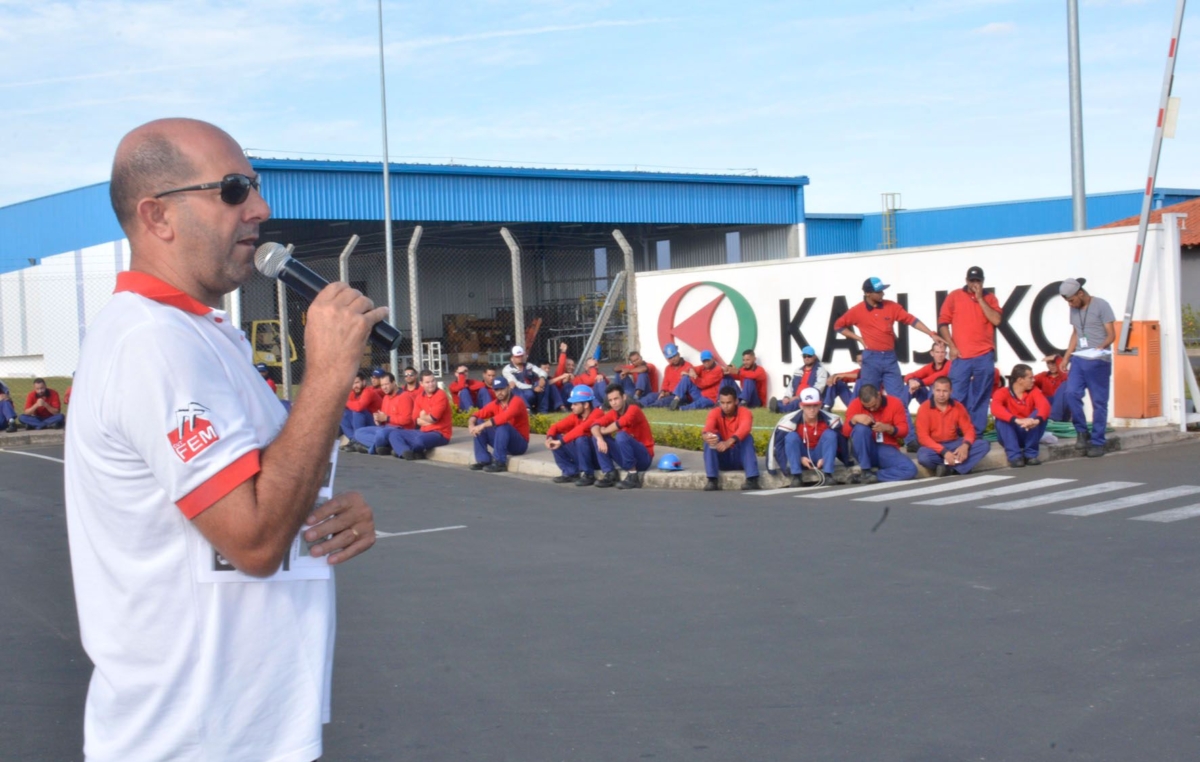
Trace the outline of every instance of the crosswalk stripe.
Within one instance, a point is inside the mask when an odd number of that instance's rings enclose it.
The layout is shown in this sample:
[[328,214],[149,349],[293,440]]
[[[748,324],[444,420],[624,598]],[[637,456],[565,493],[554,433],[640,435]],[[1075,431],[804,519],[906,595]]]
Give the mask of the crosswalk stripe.
[[1200,492],[1200,486],[1183,485],[1170,488],[1147,492],[1087,505],[1070,508],[1051,512],[1057,514],[1084,517],[1119,510],[1137,505],[1153,503],[1193,494]]
[[1136,517],[1132,517],[1131,520],[1148,521],[1152,522],[1169,523],[1195,517],[1200,515],[1200,504],[1195,504],[1189,506],[1181,507]]
[[747,491],[740,493],[744,496],[753,497],[761,497],[777,495],[792,494],[817,490],[825,489],[825,487],[812,486],[810,487],[793,487],[769,489],[754,491]]
[[903,490],[887,494],[856,498],[856,502],[881,502],[905,499],[920,496],[945,492],[1007,480],[1014,477],[998,475],[984,475],[961,479],[952,478],[940,480],[937,484],[925,487]]
[[846,487],[824,491],[815,494],[808,490],[803,494],[796,494],[796,498],[820,499],[855,495],[887,489],[893,489],[897,486],[897,482],[883,482],[872,484]]
[[1143,483],[1114,481],[1101,483],[1075,489],[1049,493],[1027,498],[981,506],[982,509],[997,510],[1015,510],[1055,503],[1133,487],[1143,486]]
[[918,502],[914,505],[942,506],[974,501],[986,498],[995,497],[1047,488],[1073,482],[1075,479],[1063,478],[1046,478],[998,487],[960,495],[955,495]]

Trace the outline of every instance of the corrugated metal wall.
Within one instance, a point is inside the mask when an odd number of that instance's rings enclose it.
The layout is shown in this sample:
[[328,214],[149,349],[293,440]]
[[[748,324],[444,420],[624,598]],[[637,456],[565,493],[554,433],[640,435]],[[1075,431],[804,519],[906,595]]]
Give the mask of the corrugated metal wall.
[[741,248],[741,262],[763,261],[786,258],[789,254],[787,245],[790,226],[783,226],[761,227],[750,229],[744,229],[740,231]]
[[860,251],[861,231],[863,220],[863,215],[819,215],[809,217],[805,220],[807,248],[808,256],[816,256]]
[[685,234],[670,236],[671,269],[707,266],[722,265],[727,263],[725,232],[713,232]]
[[60,253],[88,247],[125,238],[111,207],[108,194],[109,183],[105,182],[34,200],[0,208],[0,271],[28,266],[28,258],[38,259]]

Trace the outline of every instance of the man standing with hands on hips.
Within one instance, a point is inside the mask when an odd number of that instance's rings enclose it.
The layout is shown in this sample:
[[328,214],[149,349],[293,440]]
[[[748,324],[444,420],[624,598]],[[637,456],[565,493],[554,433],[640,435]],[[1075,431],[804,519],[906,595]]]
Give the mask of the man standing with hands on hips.
[[966,408],[975,432],[983,432],[987,427],[987,417],[995,380],[995,329],[1002,321],[1001,307],[994,294],[984,294],[984,272],[979,266],[972,266],[967,270],[965,286],[948,294],[939,313],[938,320],[940,334],[950,348],[951,367],[949,372],[954,400],[962,403]]
[[[1065,392],[1073,423],[1077,433],[1076,450],[1090,457],[1102,457],[1105,452],[1109,388],[1112,370],[1112,345],[1116,339],[1115,315],[1109,303],[1104,299],[1090,295],[1083,287],[1086,282],[1086,278],[1069,278],[1061,282],[1059,291],[1070,307],[1069,318],[1072,329],[1072,334],[1062,361],[1062,367],[1069,370]],[[1090,434],[1084,412],[1083,397],[1085,391],[1089,394],[1092,404],[1092,420]]]
[[[65,501],[81,640],[95,667],[85,707],[84,756],[94,762],[141,759],[310,762],[322,755],[322,723],[328,722],[335,620],[333,571],[315,562],[339,565],[373,546],[375,538],[372,510],[357,493],[345,493],[317,506],[318,490],[330,481],[330,457],[344,404],[371,328],[388,313],[345,283],[331,283],[310,303],[304,333],[308,370],[290,417],[256,372],[245,336],[220,307],[223,295],[250,280],[260,225],[271,216],[256,174],[233,138],[210,123],[168,118],[139,126],[122,139],[115,154],[110,191],[114,211],[131,245],[131,270],[118,275],[116,293],[92,324],[82,348],[74,395],[78,400],[66,438]],[[315,578],[300,578],[281,566],[298,552]]]

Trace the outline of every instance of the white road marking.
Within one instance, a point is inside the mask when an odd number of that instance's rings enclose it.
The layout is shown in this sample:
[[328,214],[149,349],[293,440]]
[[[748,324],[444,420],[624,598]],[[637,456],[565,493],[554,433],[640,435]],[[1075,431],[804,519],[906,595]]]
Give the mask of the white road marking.
[[1014,510],[1050,504],[1133,487],[1143,486],[1143,483],[1114,481],[1101,483],[1075,489],[1049,493],[1022,499],[992,504],[978,507],[983,509],[996,510]]
[[797,498],[802,498],[819,499],[854,495],[877,491],[885,489],[895,489],[899,483],[895,482],[888,482],[865,485],[849,486],[813,494],[810,491],[803,494],[796,495]]
[[1146,521],[1164,523],[1169,523],[1195,517],[1200,515],[1200,504],[1194,504],[1194,505],[1171,509],[1142,516],[1132,517],[1130,520]]
[[465,525],[458,525],[445,527],[394,533],[384,532],[376,529],[376,538],[384,538],[413,535],[427,533],[455,530],[467,528]]
[[914,505],[943,506],[969,502],[981,499],[1025,492],[1059,485],[1074,482],[1074,479],[1064,478],[1048,478],[1008,485],[961,495],[955,495],[918,502]]
[[64,460],[48,456],[32,453],[20,451],[4,449],[0,448],[0,452],[17,455],[47,460],[59,463],[64,463]]
[[742,495],[751,497],[760,496],[767,496],[785,494],[792,494],[804,492],[810,493],[816,490],[824,489],[827,487],[809,486],[811,487],[783,488],[743,492]]
[[1184,485],[1114,499],[1093,504],[1054,511],[1052,513],[1064,515],[1084,517],[1119,510],[1137,505],[1153,503],[1193,494],[1200,492],[1200,486]]
[[940,480],[936,485],[904,490],[884,495],[874,495],[862,498],[856,498],[856,502],[882,502],[945,492],[1011,479],[1011,476],[991,475],[983,475],[962,479],[949,478]]

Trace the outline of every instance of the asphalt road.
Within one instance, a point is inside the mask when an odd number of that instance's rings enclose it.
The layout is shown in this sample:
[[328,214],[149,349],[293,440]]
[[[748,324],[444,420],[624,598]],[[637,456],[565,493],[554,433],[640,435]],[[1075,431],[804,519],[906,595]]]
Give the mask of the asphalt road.
[[[766,495],[582,489],[423,463],[349,455],[339,469],[339,488],[360,488],[376,508],[378,529],[391,533],[460,526],[464,529],[383,537],[370,553],[340,569],[334,720],[326,732],[326,760],[1191,760],[1200,756],[1200,598],[1196,593],[1200,516],[1166,523],[1131,518],[1200,503],[1200,495],[1158,490],[1200,484],[1197,444],[996,473],[1007,480],[910,497],[891,497],[902,489],[935,487],[932,479],[890,490],[814,498],[812,492]],[[82,707],[90,666],[79,645],[65,536],[59,463],[0,452],[0,505],[11,539],[0,559],[4,606],[0,626],[0,760],[80,759]],[[983,509],[1050,493],[1095,489],[1098,493],[1014,510]],[[1011,493],[940,505],[916,504],[1000,487]],[[1023,483],[1050,478],[1073,481],[1022,492]],[[1084,516],[1053,512],[1088,506],[1112,509]]]

